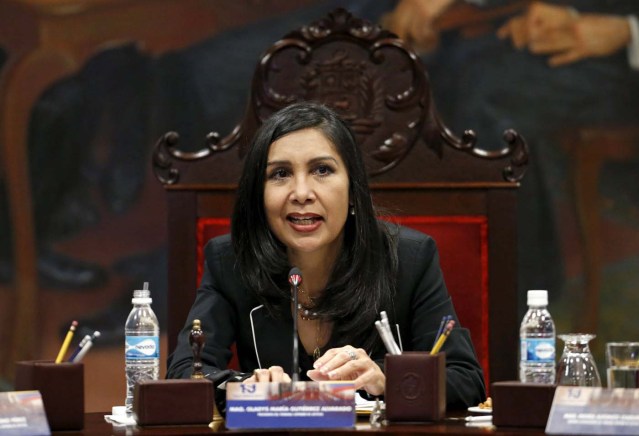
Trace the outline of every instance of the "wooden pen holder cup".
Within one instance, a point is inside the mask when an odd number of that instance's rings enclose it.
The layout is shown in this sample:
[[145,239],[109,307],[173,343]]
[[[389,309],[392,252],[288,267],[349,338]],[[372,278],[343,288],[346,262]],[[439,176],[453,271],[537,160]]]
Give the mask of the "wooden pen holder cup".
[[15,372],[15,390],[19,391],[26,390],[36,390],[40,392],[48,421],[51,430],[81,430],[84,426],[84,364],[65,362],[57,364],[51,361],[21,361],[16,363]]
[[389,421],[404,422],[426,422],[439,421],[445,417],[446,409],[446,390],[445,353],[441,352],[433,355],[427,352],[406,352],[399,355],[386,354],[385,361],[386,385],[385,393],[386,417]]

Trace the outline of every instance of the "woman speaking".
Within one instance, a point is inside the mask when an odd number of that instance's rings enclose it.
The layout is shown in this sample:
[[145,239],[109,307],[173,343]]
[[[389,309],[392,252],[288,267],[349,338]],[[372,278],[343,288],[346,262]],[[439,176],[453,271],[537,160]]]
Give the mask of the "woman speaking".
[[[485,399],[484,380],[468,332],[459,325],[439,264],[439,258],[435,242],[427,235],[378,219],[372,200],[361,153],[349,128],[331,109],[315,103],[297,103],[274,113],[258,130],[248,151],[238,189],[231,234],[212,239],[206,246],[203,278],[175,351],[169,358],[167,378],[187,378],[191,376],[193,357],[188,341],[192,320],[199,319],[206,336],[206,343],[202,352],[203,373],[218,386],[227,381],[290,381],[293,347],[291,337],[295,316],[298,324],[300,378],[307,380],[353,380],[356,388],[375,396],[384,395],[385,379],[383,363],[386,351],[374,325],[381,311],[386,311],[392,326],[398,325],[405,351],[428,351],[432,347],[442,316],[451,315],[456,323],[443,349],[446,353],[447,405],[450,410],[476,404]],[[303,281],[297,288],[297,308],[294,303],[287,275],[293,266],[302,271]],[[237,350],[241,372],[227,369],[233,342]]]

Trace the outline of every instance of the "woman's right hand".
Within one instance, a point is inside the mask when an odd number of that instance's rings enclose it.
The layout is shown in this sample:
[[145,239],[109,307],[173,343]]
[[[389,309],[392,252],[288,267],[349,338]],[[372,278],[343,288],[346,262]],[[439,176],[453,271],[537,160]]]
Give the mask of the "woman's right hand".
[[272,366],[267,369],[255,369],[252,376],[244,380],[242,383],[269,382],[283,382],[287,383],[291,382],[291,378],[288,374],[284,372],[283,368],[279,366]]
[[314,364],[315,369],[307,371],[307,375],[314,381],[333,380],[344,380],[353,381],[356,390],[363,389],[367,391],[370,395],[380,396],[384,393],[386,377],[379,365],[372,360],[364,349],[347,346],[328,350]]

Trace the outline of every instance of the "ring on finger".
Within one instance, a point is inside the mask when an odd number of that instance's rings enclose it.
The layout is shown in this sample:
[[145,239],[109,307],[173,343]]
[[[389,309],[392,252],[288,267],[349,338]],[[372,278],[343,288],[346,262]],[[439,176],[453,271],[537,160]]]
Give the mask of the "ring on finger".
[[356,360],[357,358],[357,356],[354,350],[347,350],[346,352],[350,360]]

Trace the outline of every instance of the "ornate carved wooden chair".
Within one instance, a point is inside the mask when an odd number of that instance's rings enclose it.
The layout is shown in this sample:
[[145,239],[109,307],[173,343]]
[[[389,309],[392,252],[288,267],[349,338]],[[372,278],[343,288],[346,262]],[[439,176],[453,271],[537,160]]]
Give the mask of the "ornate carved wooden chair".
[[173,349],[194,298],[203,263],[202,247],[210,237],[228,231],[235,190],[248,144],[254,131],[270,114],[291,103],[303,100],[320,101],[336,109],[350,124],[363,151],[376,203],[392,211],[396,220],[432,235],[438,243],[444,275],[462,324],[470,330],[487,382],[516,378],[518,344],[516,229],[516,192],[526,167],[528,156],[525,144],[514,131],[505,132],[505,148],[491,153],[475,148],[475,133],[468,131],[460,138],[451,133],[439,119],[432,100],[427,74],[417,57],[393,34],[339,9],[320,20],[287,34],[266,52],[257,64],[246,114],[234,130],[225,138],[211,132],[201,150],[189,154],[180,150],[178,133],[168,132],[157,142],[153,157],[154,172],[166,189],[168,204],[169,252],[169,348]]

